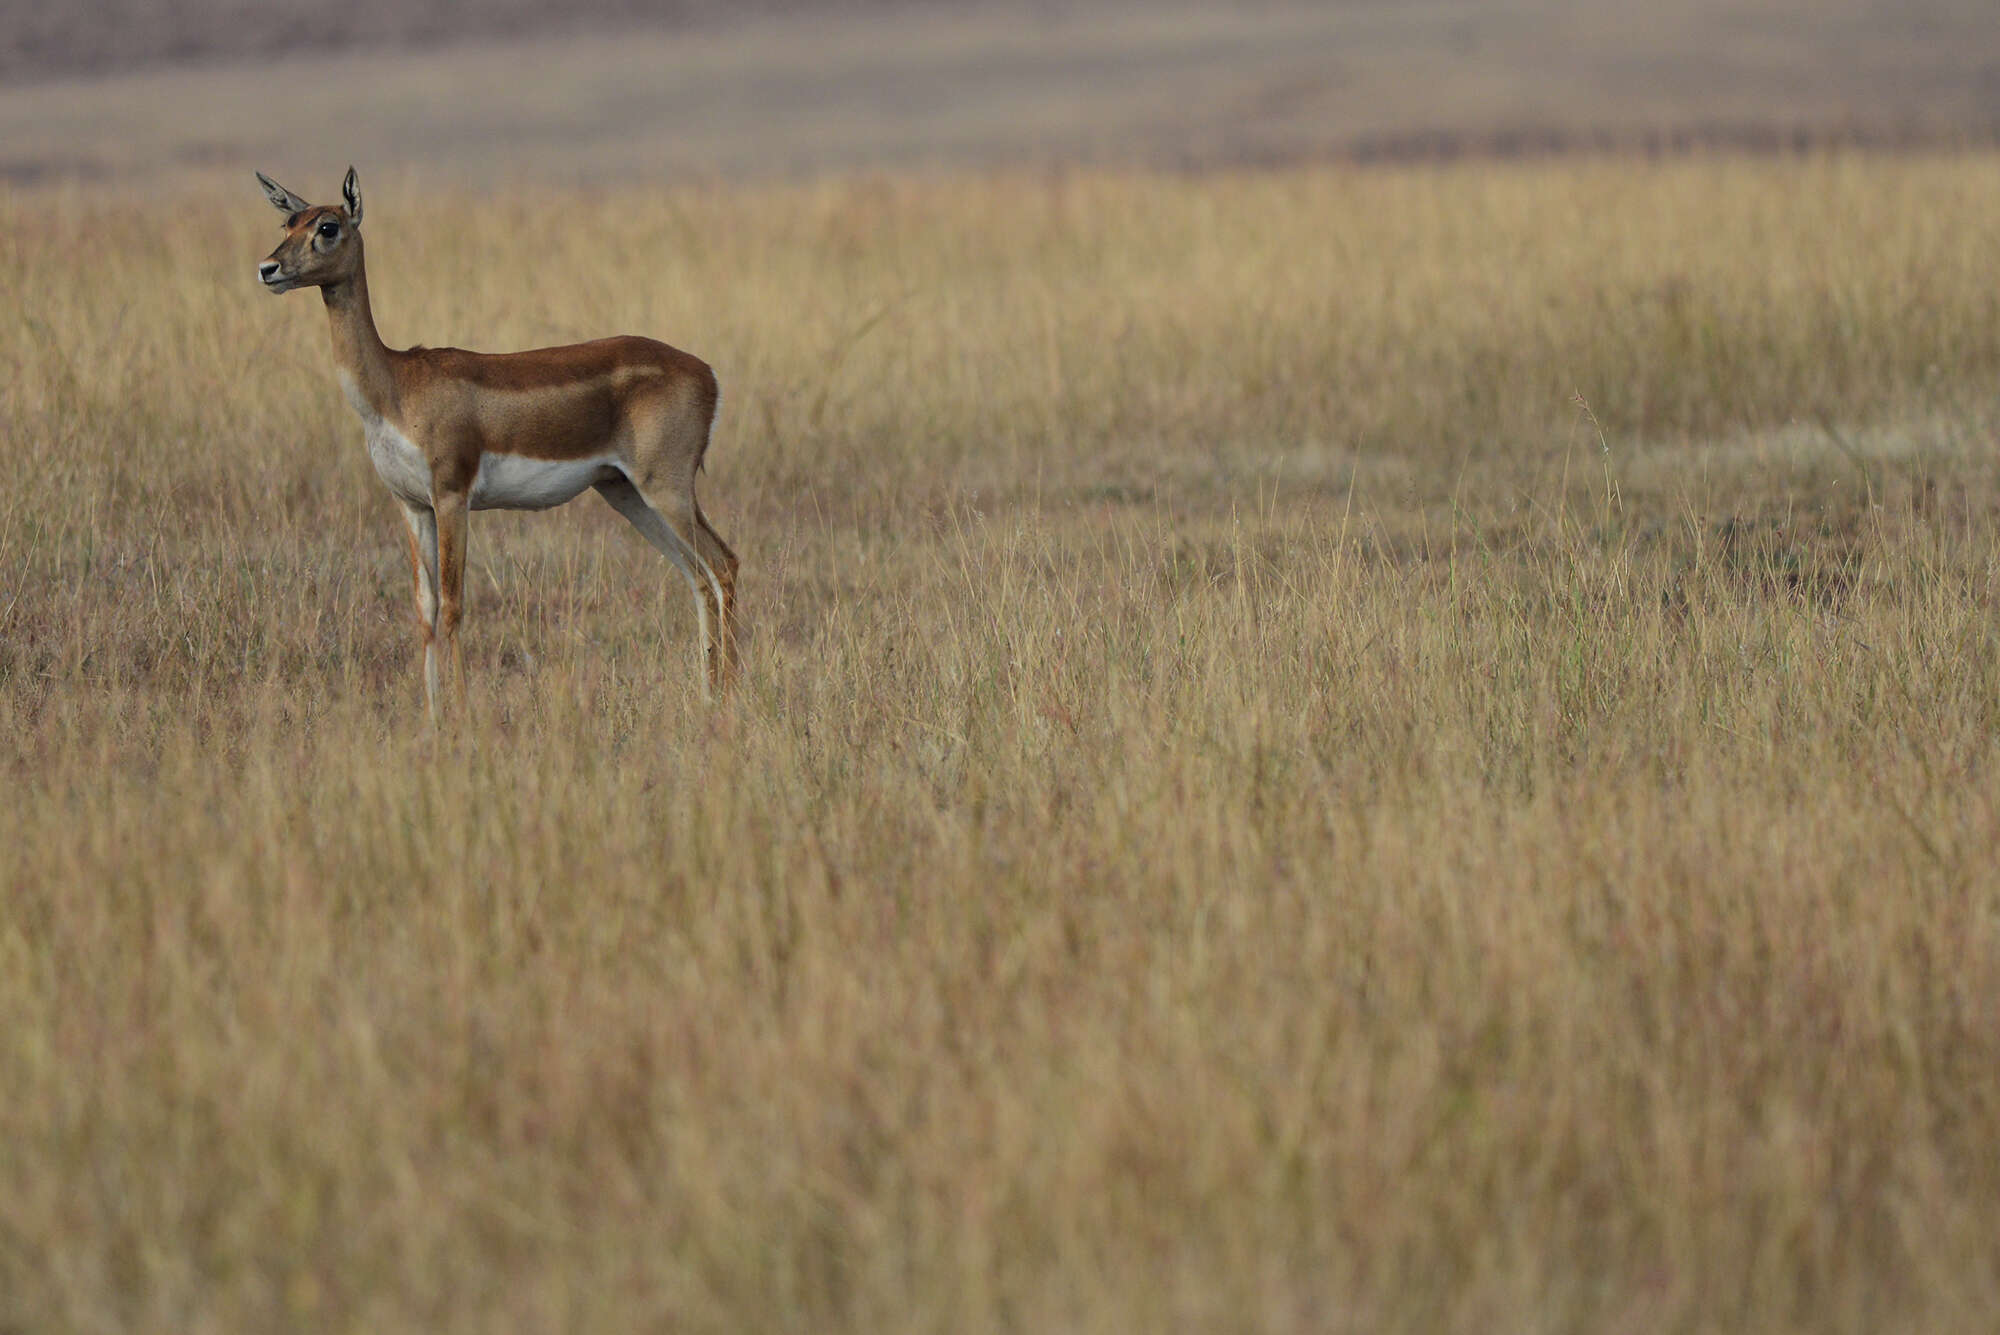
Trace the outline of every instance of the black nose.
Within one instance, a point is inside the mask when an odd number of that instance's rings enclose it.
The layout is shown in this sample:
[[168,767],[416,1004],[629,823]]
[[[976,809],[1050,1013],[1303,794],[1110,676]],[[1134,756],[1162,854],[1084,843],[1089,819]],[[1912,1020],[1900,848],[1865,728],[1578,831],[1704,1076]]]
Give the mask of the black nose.
[[258,272],[261,281],[268,282],[279,273],[280,265],[276,260],[266,260],[259,265]]

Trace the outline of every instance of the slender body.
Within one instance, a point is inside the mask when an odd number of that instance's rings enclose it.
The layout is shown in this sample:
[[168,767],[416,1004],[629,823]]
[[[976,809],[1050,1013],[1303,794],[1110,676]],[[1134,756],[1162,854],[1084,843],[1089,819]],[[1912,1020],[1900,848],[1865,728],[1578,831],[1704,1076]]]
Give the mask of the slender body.
[[413,575],[428,710],[437,719],[440,659],[448,659],[456,693],[463,695],[463,672],[457,634],[462,614],[468,513],[478,509],[546,509],[593,488],[677,567],[694,595],[705,663],[704,692],[727,681],[733,666],[736,557],[704,517],[693,492],[720,399],[715,375],[701,359],[656,341],[632,335],[515,353],[483,354],[452,348],[387,348],[372,316],[360,229],[363,203],[352,168],[343,183],[343,204],[313,206],[258,172],[267,199],[286,216],[284,240],[259,267],[259,280],[273,293],[318,286],[328,313],[338,380],[361,421],[374,469],[402,508]]

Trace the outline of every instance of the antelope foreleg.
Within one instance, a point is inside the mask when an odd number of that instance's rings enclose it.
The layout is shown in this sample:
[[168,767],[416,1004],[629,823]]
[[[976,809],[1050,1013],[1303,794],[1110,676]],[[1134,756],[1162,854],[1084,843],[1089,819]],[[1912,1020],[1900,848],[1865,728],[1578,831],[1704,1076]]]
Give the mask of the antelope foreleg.
[[427,713],[433,726],[438,724],[436,635],[439,607],[438,584],[438,536],[434,512],[427,507],[406,504],[403,509],[406,526],[407,547],[411,562],[417,626],[420,634],[421,660]]
[[435,507],[438,560],[438,608],[436,638],[427,648],[427,678],[435,677],[433,655],[442,652],[449,656],[450,690],[453,707],[462,711],[467,695],[458,631],[462,618],[469,507],[464,493],[439,496]]

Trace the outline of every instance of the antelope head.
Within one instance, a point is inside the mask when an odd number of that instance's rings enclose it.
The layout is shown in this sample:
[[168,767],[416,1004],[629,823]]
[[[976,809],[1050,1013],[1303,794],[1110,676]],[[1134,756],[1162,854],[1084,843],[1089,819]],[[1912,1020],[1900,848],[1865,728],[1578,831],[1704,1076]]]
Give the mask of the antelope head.
[[267,198],[285,217],[286,237],[258,267],[258,277],[269,292],[282,293],[304,286],[334,287],[352,278],[361,265],[360,223],[363,212],[356,173],[350,166],[342,186],[344,205],[312,205],[260,172],[255,174]]

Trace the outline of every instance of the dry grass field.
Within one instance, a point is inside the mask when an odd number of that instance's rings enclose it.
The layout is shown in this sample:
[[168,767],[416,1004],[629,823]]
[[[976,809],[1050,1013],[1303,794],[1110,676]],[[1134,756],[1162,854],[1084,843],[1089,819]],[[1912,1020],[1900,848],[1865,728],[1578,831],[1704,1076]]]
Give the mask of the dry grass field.
[[727,391],[703,503],[744,559],[746,672],[731,699],[700,705],[685,590],[594,498],[545,516],[480,515],[472,538],[469,713],[443,734],[424,727],[399,524],[332,378],[319,302],[255,290],[275,219],[245,174],[140,198],[74,186],[0,196],[0,953],[0,1331],[1991,1331],[2000,1312],[2000,536],[2000,158],[1839,157],[1161,176],[1092,172],[455,196],[363,167],[374,300],[387,339],[502,348],[643,330],[714,361]]

